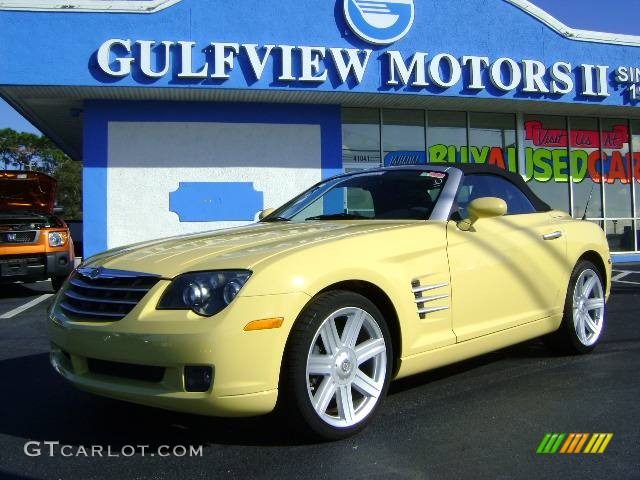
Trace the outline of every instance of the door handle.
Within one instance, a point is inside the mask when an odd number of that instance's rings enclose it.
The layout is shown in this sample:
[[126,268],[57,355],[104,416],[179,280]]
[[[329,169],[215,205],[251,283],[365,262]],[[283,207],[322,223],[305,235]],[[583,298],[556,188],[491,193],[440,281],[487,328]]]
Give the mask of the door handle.
[[563,235],[564,234],[560,231],[556,231],[551,233],[545,234],[542,236],[543,240],[554,240],[562,237]]

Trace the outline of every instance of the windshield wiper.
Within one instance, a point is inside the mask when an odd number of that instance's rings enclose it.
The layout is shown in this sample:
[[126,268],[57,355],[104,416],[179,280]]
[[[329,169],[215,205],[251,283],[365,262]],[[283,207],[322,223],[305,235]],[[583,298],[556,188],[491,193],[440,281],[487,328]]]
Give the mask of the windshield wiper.
[[361,215],[348,213],[337,213],[335,214],[321,215],[309,217],[305,219],[305,221],[314,220],[335,220],[354,219],[358,220],[362,219],[366,219],[368,218]]
[[276,222],[290,222],[291,220],[287,218],[278,216],[274,217],[268,217],[260,221],[265,223]]

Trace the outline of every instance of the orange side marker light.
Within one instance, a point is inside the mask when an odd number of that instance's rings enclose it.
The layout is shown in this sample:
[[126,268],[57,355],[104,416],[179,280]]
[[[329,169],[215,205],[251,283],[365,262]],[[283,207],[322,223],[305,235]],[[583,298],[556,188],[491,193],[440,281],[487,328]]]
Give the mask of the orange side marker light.
[[273,329],[280,328],[284,322],[284,318],[280,317],[272,318],[253,321],[249,323],[244,327],[244,331],[251,331]]

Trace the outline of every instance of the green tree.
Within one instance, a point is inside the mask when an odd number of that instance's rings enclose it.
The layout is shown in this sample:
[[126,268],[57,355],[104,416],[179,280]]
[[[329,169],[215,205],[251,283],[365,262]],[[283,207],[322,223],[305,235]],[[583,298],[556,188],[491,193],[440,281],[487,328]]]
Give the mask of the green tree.
[[11,129],[0,130],[0,150],[4,162],[5,168],[14,168],[20,170],[41,170],[46,171],[51,169],[50,160],[51,159],[44,157],[40,163],[40,151],[45,144],[44,138],[34,134],[25,132],[17,132]]
[[58,182],[58,189],[57,200],[59,205],[63,208],[64,212],[63,217],[69,220],[82,220],[82,166],[81,162],[75,161],[60,152],[64,156],[58,161],[54,176]]
[[0,168],[16,170],[41,171],[56,178],[58,182],[58,205],[63,208],[65,219],[82,219],[82,166],[80,162],[73,161],[53,143],[50,139],[43,135],[37,135],[25,132],[17,132],[9,128],[0,130]]

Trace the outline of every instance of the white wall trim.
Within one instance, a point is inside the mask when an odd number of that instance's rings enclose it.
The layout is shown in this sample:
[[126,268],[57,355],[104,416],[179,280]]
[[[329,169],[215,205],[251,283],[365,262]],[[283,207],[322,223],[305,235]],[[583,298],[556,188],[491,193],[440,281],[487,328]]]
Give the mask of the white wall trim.
[[631,46],[640,46],[640,36],[590,31],[571,28],[547,12],[533,4],[527,0],[504,0],[510,3],[526,12],[546,25],[558,33],[569,39],[579,41],[603,43]]
[[123,13],[153,13],[167,8],[181,1],[182,0],[161,0],[139,1],[107,0],[69,0],[65,1],[57,0],[0,0],[0,10],[48,11],[67,12],[100,12]]

